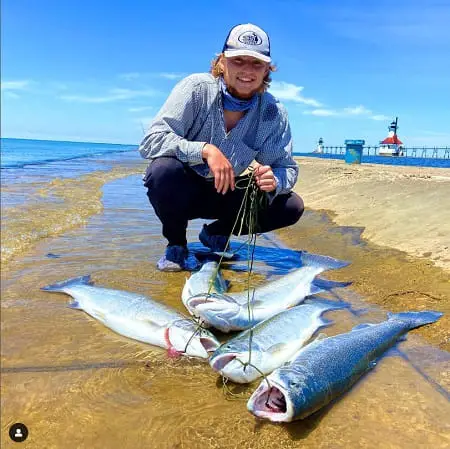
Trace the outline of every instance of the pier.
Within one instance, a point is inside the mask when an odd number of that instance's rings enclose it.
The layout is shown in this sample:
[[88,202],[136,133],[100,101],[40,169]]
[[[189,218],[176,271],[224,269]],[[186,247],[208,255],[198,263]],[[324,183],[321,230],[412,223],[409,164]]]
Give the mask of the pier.
[[[414,157],[427,158],[450,159],[450,147],[446,146],[447,147],[403,147],[401,156],[381,156],[384,157]],[[346,149],[345,145],[337,146],[323,146],[322,144],[320,153],[325,154],[329,154],[344,155]],[[363,146],[363,155],[372,156],[379,156],[379,150],[380,146]]]

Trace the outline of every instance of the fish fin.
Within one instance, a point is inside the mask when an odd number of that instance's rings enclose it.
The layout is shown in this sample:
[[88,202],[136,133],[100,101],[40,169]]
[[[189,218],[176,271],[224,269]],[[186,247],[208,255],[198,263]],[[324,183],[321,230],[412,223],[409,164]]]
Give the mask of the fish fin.
[[394,320],[401,321],[407,324],[408,328],[411,329],[423,326],[432,323],[436,321],[443,316],[443,312],[431,311],[421,311],[417,312],[412,312],[390,313],[387,314],[389,320]]
[[[383,357],[400,357],[404,358],[402,352],[394,346],[394,347],[389,348],[383,355]],[[404,336],[402,336],[401,340],[405,340]],[[397,341],[399,341],[398,339]]]
[[267,352],[269,352],[273,355],[282,353],[289,349],[289,345],[286,343],[278,343],[272,346],[267,349]]
[[103,312],[99,310],[95,310],[95,309],[90,312],[90,313],[93,317],[101,321],[105,322],[106,320],[106,314]]
[[81,276],[69,279],[46,286],[41,288],[41,290],[58,292],[70,287],[78,285],[91,285],[92,283],[90,275]]
[[359,330],[368,328],[374,326],[375,326],[375,324],[369,323],[362,323],[360,324],[359,324],[354,327],[353,327],[351,331]]
[[166,327],[165,325],[163,326],[156,323],[147,315],[138,316],[140,315],[138,314],[136,314],[135,319],[139,321],[144,323],[150,327],[152,332],[154,332],[158,331],[162,328]]
[[334,323],[332,322],[334,321],[324,318],[320,318],[319,323],[320,323],[320,327],[326,327]]
[[312,284],[319,288],[323,290],[331,290],[334,288],[341,288],[346,287],[352,285],[352,282],[343,282],[333,281],[322,278],[315,278]]
[[308,295],[309,296],[314,295],[320,293],[321,293],[325,290],[324,289],[320,287],[313,283],[310,286],[310,291]]
[[81,310],[82,308],[77,300],[72,300],[74,301],[71,301],[68,305],[69,308]]
[[[260,307],[264,308],[266,304],[266,302],[259,300],[254,300],[256,301],[251,301],[250,303],[253,309],[262,308]],[[292,307],[295,305],[291,306]]]
[[322,332],[320,333],[319,333],[317,337],[313,340],[316,342],[324,340],[328,338],[328,335],[326,333]]
[[335,259],[331,257],[314,254],[309,253],[303,250],[300,255],[301,257],[302,266],[315,266],[323,268],[325,272],[325,270],[342,268],[348,266],[351,262]]

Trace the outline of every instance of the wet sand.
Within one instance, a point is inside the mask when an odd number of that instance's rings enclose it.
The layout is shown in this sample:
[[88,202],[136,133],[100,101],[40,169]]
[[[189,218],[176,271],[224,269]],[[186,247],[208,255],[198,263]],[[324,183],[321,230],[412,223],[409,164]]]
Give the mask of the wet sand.
[[[131,448],[137,447],[176,448],[212,447],[217,448],[345,448],[356,447],[375,448],[448,447],[450,439],[448,390],[450,386],[450,356],[437,348],[448,349],[448,321],[450,290],[448,273],[425,258],[417,259],[399,250],[375,245],[361,237],[361,227],[339,226],[332,222],[328,214],[308,210],[298,224],[270,237],[276,251],[278,239],[289,248],[333,256],[352,262],[349,267],[326,273],[326,278],[353,282],[352,286],[337,290],[335,294],[367,312],[359,317],[343,310],[325,315],[336,322],[324,331],[330,335],[348,331],[359,322],[383,320],[387,311],[434,309],[447,313],[439,322],[409,333],[407,341],[398,344],[402,355],[390,352],[352,390],[330,406],[301,422],[279,425],[256,420],[246,409],[246,400],[259,382],[246,387],[229,386],[237,396],[224,395],[221,379],[202,361],[185,359],[169,360],[164,351],[119,336],[82,312],[67,308],[68,296],[40,291],[39,287],[74,276],[90,273],[97,285],[145,294],[183,311],[180,296],[186,273],[159,273],[154,266],[164,248],[159,226],[149,207],[138,175],[106,183],[103,199],[103,211],[91,217],[86,225],[40,241],[33,249],[11,260],[2,270],[2,380],[2,447],[16,447],[7,437],[8,426],[15,422],[25,422],[31,434],[22,447]],[[225,268],[224,273],[234,291],[242,290],[245,274]],[[195,241],[201,223],[192,222],[188,240]],[[259,275],[255,279],[261,284],[265,276]]]

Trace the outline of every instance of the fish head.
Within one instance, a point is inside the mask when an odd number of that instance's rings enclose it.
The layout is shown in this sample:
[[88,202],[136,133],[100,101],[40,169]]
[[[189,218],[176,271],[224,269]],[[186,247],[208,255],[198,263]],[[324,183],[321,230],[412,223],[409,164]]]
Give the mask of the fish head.
[[215,294],[202,294],[191,297],[187,302],[187,307],[192,310],[194,315],[199,317],[205,321],[208,324],[225,332],[227,332],[234,328],[229,324],[241,313],[241,305],[230,296],[222,294]]
[[181,354],[207,359],[210,355],[213,352],[221,345],[213,334],[209,331],[200,327],[193,321],[187,319],[175,321],[168,329],[168,342],[172,348]]
[[311,411],[307,399],[308,395],[307,388],[300,375],[294,371],[289,369],[285,370],[281,367],[266,378],[261,383],[251,396],[247,404],[247,408],[251,413],[260,418],[264,418],[274,422],[288,422],[306,417],[315,410]]
[[248,383],[262,376],[259,366],[261,366],[262,358],[262,353],[256,345],[253,344],[251,354],[248,349],[248,345],[236,345],[231,342],[222,345],[214,352],[209,361],[211,367],[215,371],[234,382],[241,383]]

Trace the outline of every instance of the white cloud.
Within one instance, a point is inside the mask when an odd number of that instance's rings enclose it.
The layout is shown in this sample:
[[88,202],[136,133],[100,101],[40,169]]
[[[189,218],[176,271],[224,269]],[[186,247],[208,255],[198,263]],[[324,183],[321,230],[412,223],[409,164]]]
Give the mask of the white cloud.
[[130,112],[140,112],[148,110],[152,110],[154,108],[151,106],[144,106],[142,107],[132,107],[127,110]]
[[370,117],[372,120],[381,121],[389,120],[391,118],[387,116],[382,114],[378,114],[380,115],[373,115]]
[[285,82],[273,81],[269,90],[274,96],[280,100],[291,101],[300,103],[315,107],[321,107],[322,105],[320,102],[312,98],[307,98],[302,95],[302,91],[304,90],[304,86],[298,86]]
[[308,111],[304,111],[304,114],[312,115],[317,116],[323,116],[323,117],[339,115],[340,114],[336,111],[327,109],[313,109],[315,110]]
[[350,115],[369,115],[373,112],[361,105],[358,106],[354,107],[350,107],[344,108],[344,113]]
[[366,117],[373,120],[382,121],[390,119],[386,116],[381,114],[373,114],[371,110],[362,105],[352,107],[347,107],[340,110],[326,109],[321,108],[321,109],[308,110],[303,112],[306,115],[311,115],[325,117],[329,117],[333,116],[338,117],[361,116]]
[[124,89],[120,88],[116,88],[110,90],[107,95],[101,96],[75,95],[65,95],[58,97],[64,100],[69,101],[83,103],[103,103],[127,100],[135,98],[144,97],[149,97],[157,95],[157,91],[151,89],[141,90]]
[[30,81],[26,80],[22,80],[18,81],[9,81],[1,82],[1,90],[4,91],[8,91],[17,90],[21,91],[27,89],[31,83]]
[[160,77],[172,80],[175,80],[183,78],[185,75],[181,73],[171,73],[163,72],[158,74]]

